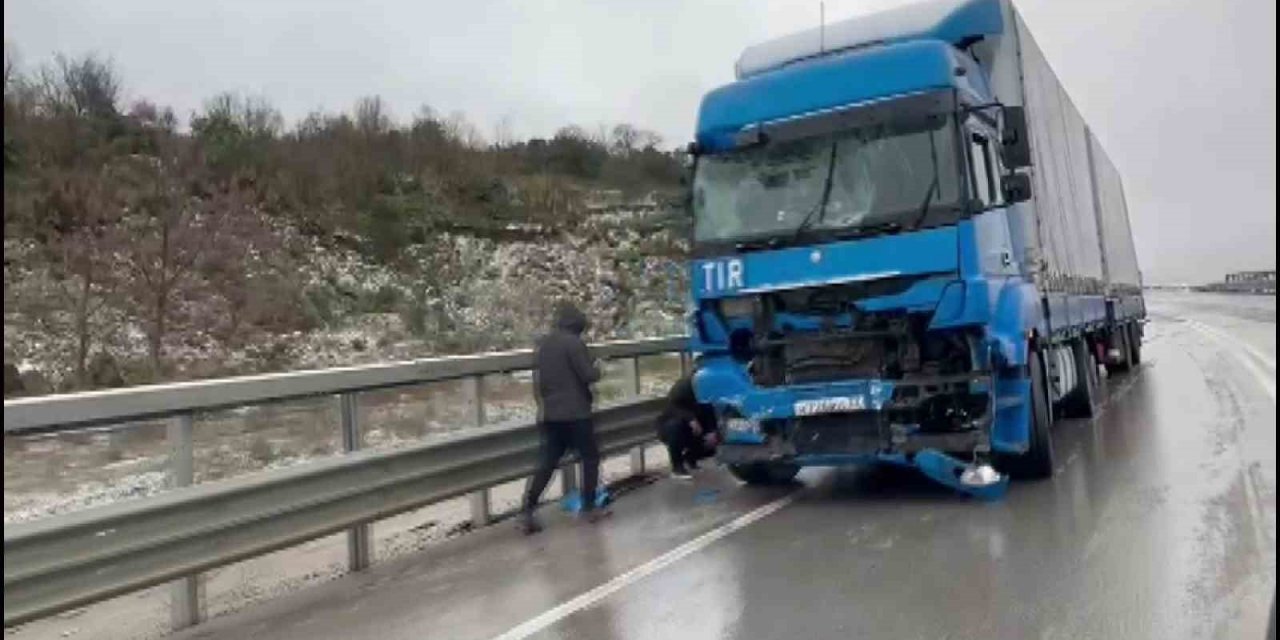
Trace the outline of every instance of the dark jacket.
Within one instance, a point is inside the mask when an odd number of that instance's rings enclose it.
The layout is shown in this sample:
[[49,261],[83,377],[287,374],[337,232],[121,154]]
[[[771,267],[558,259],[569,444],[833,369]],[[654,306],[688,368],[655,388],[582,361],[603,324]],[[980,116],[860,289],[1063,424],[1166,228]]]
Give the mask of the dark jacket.
[[704,429],[704,433],[714,432],[716,428],[716,418],[714,410],[711,405],[699,403],[695,394],[691,375],[679,378],[668,392],[666,405],[658,420],[659,431],[662,432],[678,426],[682,428],[692,419],[697,419]]
[[593,395],[590,385],[598,381],[602,374],[595,366],[581,335],[587,327],[586,316],[571,304],[562,304],[556,308],[552,331],[538,340],[534,361],[534,387],[539,409],[539,419],[543,422],[559,422],[589,419],[592,413]]

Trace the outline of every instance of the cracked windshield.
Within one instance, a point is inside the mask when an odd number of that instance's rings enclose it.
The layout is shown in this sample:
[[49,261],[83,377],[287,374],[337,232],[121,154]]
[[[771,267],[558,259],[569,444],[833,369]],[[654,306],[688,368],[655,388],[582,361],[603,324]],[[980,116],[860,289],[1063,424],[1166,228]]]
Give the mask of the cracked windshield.
[[926,223],[931,212],[955,204],[959,197],[959,182],[953,128],[949,121],[938,117],[929,126],[903,127],[875,126],[834,134],[776,143],[699,158],[695,177],[693,200],[697,241],[706,242],[757,239],[795,234],[804,226],[814,230],[854,232],[870,227],[893,224],[906,228]]

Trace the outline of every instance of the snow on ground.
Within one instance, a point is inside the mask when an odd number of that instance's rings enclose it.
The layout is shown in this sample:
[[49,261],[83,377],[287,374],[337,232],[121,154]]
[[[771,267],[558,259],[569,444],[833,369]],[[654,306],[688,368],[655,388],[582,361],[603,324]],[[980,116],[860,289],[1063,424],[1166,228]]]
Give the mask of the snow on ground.
[[[593,320],[592,341],[682,332],[686,274],[680,260],[688,243],[659,220],[670,212],[619,208],[588,216],[574,231],[537,240],[499,240],[444,232],[406,251],[413,268],[398,270],[369,259],[348,244],[323,241],[277,221],[277,235],[296,263],[299,290],[307,316],[317,323],[313,330],[245,334],[234,344],[223,342],[208,331],[176,327],[164,346],[165,363],[178,379],[374,362],[527,346],[545,328],[552,302],[565,297],[579,300]],[[37,323],[31,317],[5,314],[6,360],[39,372],[56,387],[69,383],[76,343],[68,314],[48,313]],[[137,383],[148,370],[146,334],[137,317],[111,299],[95,316],[94,353],[104,350],[118,365],[127,383]],[[14,284],[13,294],[30,300],[57,297],[62,286],[50,273],[30,269],[22,273],[6,268],[7,287]],[[206,317],[226,311],[212,301],[177,299],[175,312],[184,317]],[[31,249],[6,239],[6,257]]]

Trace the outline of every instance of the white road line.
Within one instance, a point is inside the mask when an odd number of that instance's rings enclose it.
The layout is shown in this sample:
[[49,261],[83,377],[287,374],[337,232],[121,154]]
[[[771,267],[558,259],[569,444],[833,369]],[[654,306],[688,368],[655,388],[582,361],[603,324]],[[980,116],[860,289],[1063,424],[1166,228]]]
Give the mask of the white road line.
[[[1275,361],[1246,343],[1221,332],[1195,320],[1188,320],[1188,325],[1206,337],[1222,346],[1228,347],[1228,351],[1234,356],[1265,390],[1272,403],[1276,403],[1276,383],[1274,374],[1268,375],[1253,358],[1258,358],[1262,363],[1267,364],[1274,370],[1275,366]],[[1243,355],[1240,351],[1230,349],[1230,346],[1247,351],[1248,355]]]
[[1224,340],[1234,343],[1241,348],[1245,350],[1274,373],[1276,369],[1276,363],[1275,359],[1244,341],[1233,337],[1207,324],[1194,320],[1188,320],[1188,323],[1204,332],[1212,334]]
[[665,568],[675,562],[705,548],[719,540],[787,506],[797,498],[798,493],[793,493],[768,503],[675,548],[530,619],[496,637],[495,640],[521,640],[539,632],[580,610],[587,608],[616,592]]
[[[1221,346],[1228,347],[1228,352],[1250,372],[1268,394],[1273,406],[1276,402],[1275,362],[1243,341],[1194,320],[1187,320],[1191,327]],[[1246,469],[1242,474],[1242,485],[1246,494],[1245,503],[1250,512],[1253,533],[1258,549],[1274,548],[1274,542],[1264,524],[1264,509],[1261,504],[1260,495],[1254,476]],[[1268,363],[1272,371],[1271,375],[1267,375],[1249,355],[1264,363]],[[1248,354],[1231,350],[1231,346],[1246,350]]]

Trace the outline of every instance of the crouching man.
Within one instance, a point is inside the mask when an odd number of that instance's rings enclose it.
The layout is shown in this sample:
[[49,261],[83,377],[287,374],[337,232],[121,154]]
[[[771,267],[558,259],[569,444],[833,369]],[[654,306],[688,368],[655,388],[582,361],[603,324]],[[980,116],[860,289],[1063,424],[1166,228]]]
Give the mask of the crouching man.
[[714,410],[710,405],[700,404],[695,396],[691,374],[678,379],[667,395],[667,405],[659,417],[656,425],[659,438],[667,446],[673,476],[680,479],[690,479],[690,469],[697,469],[698,461],[714,455],[718,444],[718,435]]

